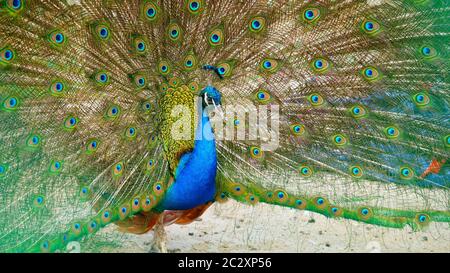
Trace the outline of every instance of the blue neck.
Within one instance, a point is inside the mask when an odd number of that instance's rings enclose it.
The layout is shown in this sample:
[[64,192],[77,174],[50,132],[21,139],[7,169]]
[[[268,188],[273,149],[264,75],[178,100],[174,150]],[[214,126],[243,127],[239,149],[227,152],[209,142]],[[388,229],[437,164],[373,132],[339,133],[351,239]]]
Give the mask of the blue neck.
[[175,173],[175,181],[169,188],[164,198],[158,207],[163,210],[187,210],[204,204],[214,199],[216,191],[216,185],[215,181],[217,169],[217,157],[214,136],[209,118],[203,110],[197,127],[195,137],[196,137],[194,149],[191,153],[184,154],[181,158]]

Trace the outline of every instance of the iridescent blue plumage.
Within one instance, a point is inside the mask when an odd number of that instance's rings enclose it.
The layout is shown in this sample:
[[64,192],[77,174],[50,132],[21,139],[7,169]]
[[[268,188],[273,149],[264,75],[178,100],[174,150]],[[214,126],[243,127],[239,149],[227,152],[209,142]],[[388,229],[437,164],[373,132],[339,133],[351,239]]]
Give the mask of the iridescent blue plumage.
[[185,210],[194,208],[214,200],[216,192],[216,184],[215,180],[217,171],[217,158],[214,135],[206,108],[208,100],[213,100],[216,105],[220,105],[221,101],[220,93],[214,87],[208,86],[199,94],[204,98],[201,116],[196,129],[194,151],[184,154],[181,158],[175,173],[175,181],[169,188],[164,198],[158,207],[160,210]]

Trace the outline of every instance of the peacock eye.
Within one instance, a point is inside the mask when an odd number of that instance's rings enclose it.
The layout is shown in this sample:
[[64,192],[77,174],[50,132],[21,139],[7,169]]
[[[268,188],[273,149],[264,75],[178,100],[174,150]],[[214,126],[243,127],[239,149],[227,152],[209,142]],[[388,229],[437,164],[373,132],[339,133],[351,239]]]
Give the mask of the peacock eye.
[[158,16],[159,8],[155,3],[149,2],[143,6],[143,12],[146,18],[150,21],[154,21],[156,20]]
[[448,135],[444,137],[444,142],[447,147],[450,147],[450,135]]
[[52,83],[50,87],[50,92],[51,90],[52,95],[57,96],[61,95],[65,88],[65,84],[64,83],[59,81],[56,81]]
[[174,23],[173,23],[169,25],[168,30],[170,40],[174,41],[174,42],[178,41],[181,35],[181,28],[178,24]]
[[363,107],[359,105],[355,105],[357,106],[353,106],[350,111],[351,111],[351,115],[355,118],[362,118],[366,116],[367,114],[367,112],[364,107]]
[[216,34],[213,34],[211,37],[211,41],[214,43],[216,43],[220,41],[220,36]]
[[353,177],[358,178],[362,177],[363,175],[363,169],[362,171],[361,167],[357,166],[352,166],[354,167],[350,167],[350,172]]
[[62,84],[58,82],[57,84],[56,82],[55,88],[57,92],[61,92],[63,88],[63,85]]
[[28,137],[27,143],[28,147],[33,148],[37,148],[41,142],[41,140],[40,136],[36,135],[32,135]]
[[149,8],[146,13],[148,17],[153,18],[155,16],[156,12],[154,8]]
[[184,66],[185,70],[190,71],[194,69],[197,64],[197,60],[194,54],[192,52],[187,55],[186,56],[183,61],[184,62]]
[[45,241],[41,243],[41,250],[42,252],[46,252],[48,251],[50,247],[50,243],[47,241]]
[[431,59],[437,56],[437,52],[435,48],[428,46],[423,46],[420,51],[422,55],[425,59]]
[[223,44],[223,33],[222,29],[218,28],[209,33],[209,42],[211,46],[218,46]]
[[153,186],[153,190],[155,194],[155,195],[159,196],[163,193],[164,189],[163,185],[161,183],[157,183]]
[[138,89],[141,89],[145,87],[146,85],[146,79],[144,75],[137,74],[132,76],[132,79],[135,85]]
[[124,167],[125,168],[123,163],[121,162],[120,162],[113,165],[112,170],[113,177],[118,178],[122,176],[124,171]]
[[136,136],[136,128],[134,127],[130,127],[126,129],[125,134],[126,137],[131,140],[135,138]]
[[13,55],[13,52],[10,50],[6,50],[4,53],[4,59],[8,61],[12,59]]
[[346,137],[345,136],[341,134],[336,134],[338,135],[333,136],[332,141],[333,139],[333,143],[337,146],[342,146],[346,145],[348,141]]
[[323,67],[323,62],[321,60],[317,60],[315,63],[315,67],[318,69],[324,68]]
[[191,10],[195,11],[196,10],[197,10],[199,6],[198,3],[199,2],[194,2],[190,3],[190,6]]
[[163,74],[161,75],[166,75],[170,73],[170,67],[168,63],[169,62],[163,61],[161,61],[158,66],[159,73]]
[[38,208],[42,207],[43,206],[45,201],[44,196],[40,195],[39,195],[35,197],[33,201],[34,206]]
[[300,169],[300,174],[304,177],[309,177],[313,175],[313,171],[311,167],[307,166],[301,166]]
[[110,35],[110,32],[108,27],[104,25],[101,25],[97,26],[97,32],[99,37],[104,40],[108,39]]
[[380,74],[378,70],[379,69],[377,69],[373,67],[367,67],[362,70],[362,73],[365,79],[369,81],[374,81],[380,78]]
[[5,0],[7,6],[11,11],[16,12],[20,11],[23,7],[23,1],[21,0],[7,0],[6,2]]
[[374,35],[378,33],[379,32],[381,28],[379,23],[373,20],[364,20],[361,26],[362,30],[366,33],[370,35]]
[[277,60],[269,58],[265,59],[261,62],[260,67],[261,70],[266,73],[273,73],[277,71],[279,67],[279,63]]
[[411,168],[407,167],[402,167],[400,170],[400,175],[402,179],[410,180],[411,179],[414,177],[414,172]]
[[5,63],[9,63],[14,59],[15,55],[14,51],[12,49],[8,48],[5,48],[0,50],[0,63],[5,62]]
[[304,134],[305,132],[305,127],[301,124],[292,124],[290,127],[291,132],[296,136],[300,136]]
[[52,161],[51,165],[50,166],[50,172],[55,174],[60,172],[62,168],[62,162],[60,161]]
[[54,30],[56,31],[51,32],[48,36],[49,41],[54,45],[56,46],[60,46],[64,43],[66,39],[64,33],[60,32],[62,31]]
[[86,145],[86,153],[88,154],[92,154],[96,152],[99,146],[99,141],[95,139],[91,139],[93,140],[89,140]]
[[63,34],[59,33],[55,35],[55,40],[57,43],[61,43],[62,42],[64,38]]
[[317,21],[320,17],[321,16],[320,11],[319,9],[315,8],[309,8],[305,10],[304,9],[303,16],[303,20],[307,23],[313,23]]
[[370,32],[371,30],[372,32],[374,28],[374,24],[371,22],[366,22],[364,26],[366,30]]
[[264,154],[264,152],[258,147],[251,147],[250,150],[250,156],[255,159],[262,159]]
[[255,33],[259,33],[265,28],[266,20],[264,17],[259,16],[250,20],[249,28],[251,32]]
[[10,106],[13,107],[16,105],[17,101],[15,98],[11,98],[9,101]]
[[16,97],[9,97],[4,100],[2,105],[5,110],[9,111],[13,111],[17,109],[19,104],[19,99]]
[[102,86],[108,84],[110,79],[108,74],[107,73],[102,71],[103,72],[99,72],[95,75],[95,79],[98,84]]
[[320,106],[324,104],[324,100],[322,96],[319,94],[313,94],[309,96],[308,99],[312,106]]
[[364,207],[358,209],[358,213],[361,218],[365,220],[367,220],[372,216],[372,212],[370,208]]
[[4,176],[7,170],[7,166],[5,165],[1,165],[0,163],[0,178]]
[[138,53],[144,53],[147,48],[147,46],[144,40],[140,38],[136,38],[134,41],[134,45],[135,49],[137,52]]
[[191,1],[189,4],[189,10],[192,12],[196,12],[200,9],[201,5],[198,1]]
[[314,15],[313,11],[311,10],[306,10],[305,13],[305,18],[309,20],[313,19]]
[[418,219],[420,223],[424,223],[428,220],[428,216],[424,214],[419,214],[421,215],[418,215],[417,219]]
[[252,28],[256,30],[260,29],[261,28],[261,24],[260,21],[255,19],[255,20],[252,21]]
[[393,126],[388,126],[390,127],[385,128],[384,133],[385,131],[386,136],[390,139],[395,139],[399,137],[400,133],[399,129]]
[[328,71],[330,67],[330,63],[325,59],[323,58],[319,58],[312,61],[312,69],[316,72],[322,73]]
[[74,116],[69,116],[65,119],[64,124],[65,128],[69,130],[75,129],[78,123],[78,118]]
[[109,107],[106,113],[106,118],[113,119],[117,118],[118,117],[120,113],[120,109],[119,107],[114,105],[114,106]]

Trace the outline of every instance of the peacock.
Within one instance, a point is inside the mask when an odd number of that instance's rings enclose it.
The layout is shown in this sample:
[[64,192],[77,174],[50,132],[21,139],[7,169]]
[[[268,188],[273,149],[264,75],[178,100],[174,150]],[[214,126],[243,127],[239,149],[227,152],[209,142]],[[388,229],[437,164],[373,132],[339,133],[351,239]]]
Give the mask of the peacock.
[[[446,0],[275,0],[0,0],[0,252],[65,252],[69,243],[78,242],[87,246],[82,251],[99,252],[99,245],[87,244],[102,228],[112,225],[124,233],[143,234],[153,230],[160,239],[158,245],[164,252],[164,226],[171,224],[189,224],[199,217],[214,203],[218,205],[231,199],[250,205],[261,202],[320,214],[333,219],[343,219],[392,228],[424,229],[432,222],[450,223],[450,170],[448,162],[450,143],[450,3]],[[119,244],[122,238],[111,238]]]

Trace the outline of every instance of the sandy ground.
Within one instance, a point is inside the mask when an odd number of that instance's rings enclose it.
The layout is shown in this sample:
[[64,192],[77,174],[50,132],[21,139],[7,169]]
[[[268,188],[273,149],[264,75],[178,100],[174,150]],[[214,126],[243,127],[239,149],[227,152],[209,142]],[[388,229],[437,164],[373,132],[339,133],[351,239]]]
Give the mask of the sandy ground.
[[[446,252],[450,252],[450,228],[449,224],[437,223],[431,224],[427,230],[413,233],[409,227],[402,230],[372,226],[352,221],[329,219],[321,215],[292,209],[261,204],[254,206],[248,206],[231,200],[225,204],[216,204],[207,211],[198,221],[186,226],[174,225],[167,227],[167,245],[169,252],[185,252],[189,253],[202,252]],[[128,243],[124,247],[104,250],[115,252],[151,252],[151,245],[153,238],[153,232],[145,235],[135,236],[127,236]],[[114,229],[108,229],[106,233],[115,233]]]

